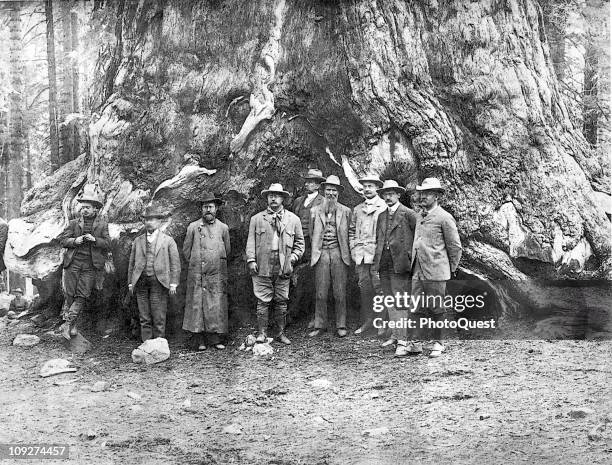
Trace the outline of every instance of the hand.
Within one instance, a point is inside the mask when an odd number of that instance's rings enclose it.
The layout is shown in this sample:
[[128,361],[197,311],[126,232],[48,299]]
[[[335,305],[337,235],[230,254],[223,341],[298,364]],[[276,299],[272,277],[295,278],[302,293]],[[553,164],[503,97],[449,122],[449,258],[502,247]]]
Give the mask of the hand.
[[257,263],[253,261],[254,262],[249,262],[248,265],[249,272],[251,275],[252,276],[256,276],[258,273],[258,268]]
[[80,245],[82,244],[84,240],[84,236],[77,236],[79,237],[75,238],[74,242],[76,245]]
[[128,287],[128,291],[132,296],[133,292],[133,284],[129,284]]
[[95,242],[96,240],[94,236],[91,234],[89,233],[84,235],[84,239],[91,242]]
[[454,270],[456,271],[451,272],[451,278],[453,279],[457,279],[458,274],[458,270]]
[[176,293],[177,288],[177,284],[170,284],[169,293],[171,295],[175,295]]
[[290,260],[291,265],[294,266],[296,264],[298,260],[297,256],[296,256],[292,254]]

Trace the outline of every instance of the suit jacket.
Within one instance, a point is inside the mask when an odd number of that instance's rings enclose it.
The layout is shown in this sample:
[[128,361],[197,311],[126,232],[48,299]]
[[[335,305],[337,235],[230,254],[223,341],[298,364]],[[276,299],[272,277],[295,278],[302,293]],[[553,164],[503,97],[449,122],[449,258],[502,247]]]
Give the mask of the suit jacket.
[[449,280],[452,272],[456,272],[462,253],[462,248],[455,220],[450,213],[446,212],[442,207],[438,206],[425,216],[418,215],[412,254],[412,262],[418,261],[425,279],[436,281]]
[[[251,217],[246,248],[246,255],[247,263],[256,261],[258,269],[258,276],[269,277],[271,272],[269,262],[274,231],[272,224],[272,216],[265,210]],[[291,257],[296,262],[302,257],[305,247],[304,236],[300,219],[293,213],[285,209],[282,216],[279,238],[279,256],[281,267],[280,273],[285,276],[292,273]]]
[[353,210],[349,230],[349,241],[352,259],[357,265],[362,264],[372,264],[374,260],[376,245],[376,227],[378,218],[381,213],[387,209],[386,202],[376,195],[373,205],[368,205],[364,202],[358,205]]
[[[311,266],[315,266],[320,257],[323,243],[323,238],[326,222],[324,208],[323,204],[311,209],[311,218],[310,222],[312,231],[311,236],[311,245],[312,249],[311,256]],[[343,262],[348,266],[351,266],[351,261],[348,232],[349,228],[351,214],[351,210],[347,207],[337,202],[336,215],[336,224],[339,246]]]
[[4,252],[8,236],[8,223],[2,218],[0,218],[0,272],[4,271],[6,268],[4,260]]
[[[96,241],[91,243],[92,260],[94,268],[99,270],[104,268],[107,253],[110,248],[110,240],[107,220],[97,215],[93,223],[91,234],[95,237]],[[84,222],[82,217],[71,220],[61,234],[57,238],[62,247],[66,248],[63,260],[63,267],[67,268],[71,263],[77,247],[75,243],[75,239],[83,234]]]
[[[304,207],[304,203],[306,199],[306,196],[301,196],[296,198],[292,205],[291,211],[301,218],[300,212]],[[311,209],[323,203],[324,197],[319,192],[309,206]],[[306,225],[302,222],[303,231],[305,235],[311,236],[312,233],[310,224]]]
[[[389,239],[389,246],[393,262],[394,273],[409,273],[412,267],[411,252],[413,244],[415,228],[417,219],[417,214],[411,209],[402,204],[400,204],[394,214],[392,221]],[[388,208],[379,215],[377,223],[376,240],[376,250],[372,267],[374,271],[378,271],[380,266],[380,262],[385,244],[385,236],[389,219],[389,210]]]
[[[154,246],[154,252],[155,256],[153,265],[155,275],[158,280],[165,288],[169,288],[171,284],[179,285],[181,267],[180,258],[177,245],[173,238],[159,230]],[[136,237],[132,245],[128,271],[128,283],[135,286],[146,266],[146,232]]]

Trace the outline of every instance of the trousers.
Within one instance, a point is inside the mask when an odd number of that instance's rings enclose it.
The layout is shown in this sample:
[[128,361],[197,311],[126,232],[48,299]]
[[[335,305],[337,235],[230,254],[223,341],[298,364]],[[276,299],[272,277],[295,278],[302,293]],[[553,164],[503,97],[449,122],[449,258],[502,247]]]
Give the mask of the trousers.
[[336,322],[336,328],[346,328],[346,287],[347,283],[348,267],[343,261],[341,256],[340,249],[337,247],[330,249],[322,249],[320,258],[315,265],[315,286],[316,290],[315,317],[314,327],[317,329],[326,329],[328,317],[327,310],[327,299],[330,286],[332,287],[335,304]]
[[136,295],[139,312],[140,325],[141,329],[141,338],[143,342],[149,339],[160,337],[165,337],[166,316],[167,312],[168,290],[159,282],[155,276],[150,276],[142,275],[136,285]]

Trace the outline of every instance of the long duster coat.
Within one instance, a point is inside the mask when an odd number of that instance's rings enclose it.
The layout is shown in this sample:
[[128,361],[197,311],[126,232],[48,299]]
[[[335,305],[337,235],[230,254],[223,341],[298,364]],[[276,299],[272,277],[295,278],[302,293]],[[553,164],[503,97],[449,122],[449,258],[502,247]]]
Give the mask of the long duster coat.
[[197,333],[205,332],[210,333],[227,334],[228,330],[227,271],[227,258],[230,254],[230,242],[229,229],[227,225],[216,219],[213,224],[208,224],[201,219],[189,224],[183,246],[183,252],[189,265],[188,269],[186,299],[183,326],[184,330]]

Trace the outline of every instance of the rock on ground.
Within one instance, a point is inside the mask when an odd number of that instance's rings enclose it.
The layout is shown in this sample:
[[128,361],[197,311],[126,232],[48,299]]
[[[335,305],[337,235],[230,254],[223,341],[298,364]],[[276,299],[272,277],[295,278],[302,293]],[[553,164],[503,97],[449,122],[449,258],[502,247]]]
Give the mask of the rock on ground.
[[169,348],[167,340],[163,338],[154,338],[146,341],[137,348],[132,351],[132,359],[134,363],[139,363],[152,364],[161,362],[167,360],[170,356]]
[[13,345],[15,346],[30,347],[36,345],[41,342],[39,336],[28,334],[18,334],[13,341]]

